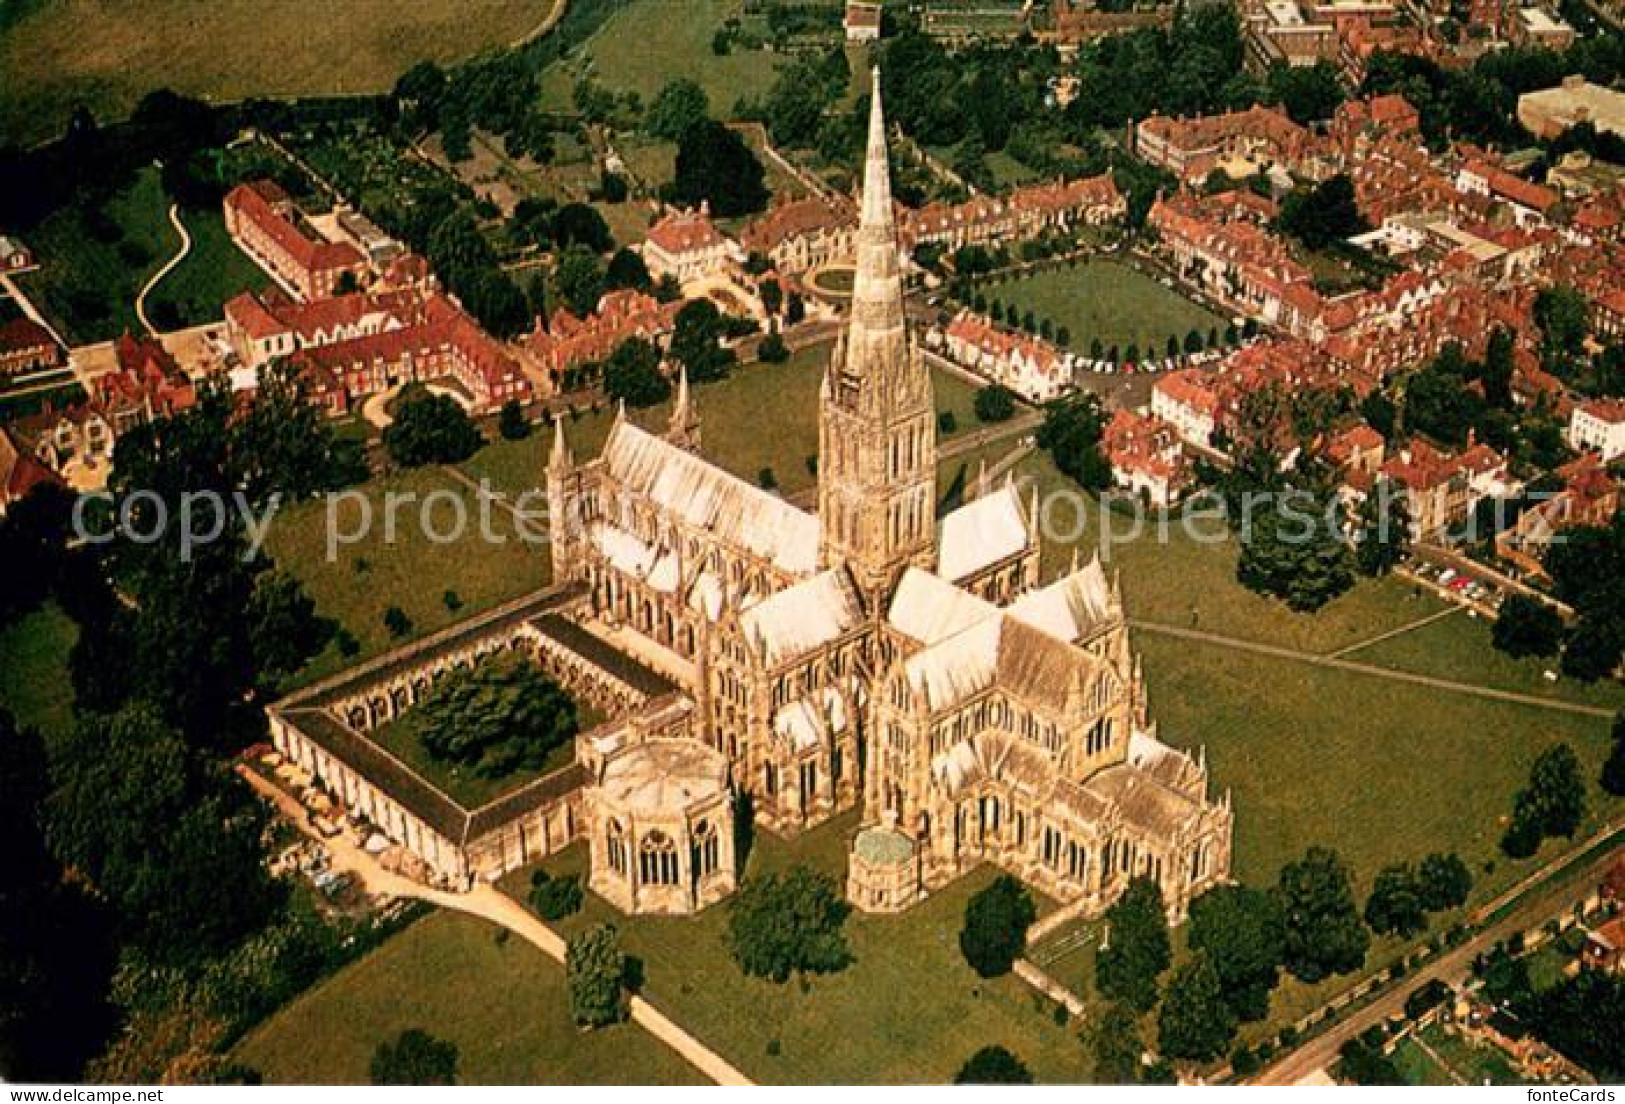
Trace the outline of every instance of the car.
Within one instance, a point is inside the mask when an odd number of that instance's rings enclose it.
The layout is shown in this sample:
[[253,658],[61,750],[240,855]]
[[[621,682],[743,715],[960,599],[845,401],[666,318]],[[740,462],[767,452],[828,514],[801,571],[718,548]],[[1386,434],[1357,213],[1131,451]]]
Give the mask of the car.
[[1457,576],[1456,570],[1447,568],[1439,573],[1436,580],[1441,584],[1450,585]]
[[1459,593],[1465,593],[1471,585],[1472,581],[1467,577],[1463,576],[1459,576],[1452,581],[1449,585],[1450,589]]

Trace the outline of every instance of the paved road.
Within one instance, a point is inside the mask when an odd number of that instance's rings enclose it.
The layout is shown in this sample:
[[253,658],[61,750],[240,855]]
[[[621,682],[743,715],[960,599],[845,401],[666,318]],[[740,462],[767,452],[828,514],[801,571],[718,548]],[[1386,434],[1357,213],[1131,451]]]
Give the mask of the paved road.
[[135,309],[138,319],[149,334],[155,337],[160,334],[146,313],[145,302],[148,295],[169,273],[185,260],[189,253],[192,245],[192,239],[178,212],[178,205],[171,203],[168,212],[169,221],[180,236],[181,244],[175,255],[150,277],[142,287],[135,300]]
[[1521,693],[1500,690],[1356,662],[1349,660],[1154,622],[1131,620],[1130,625],[1138,630],[1277,658],[1288,659],[1317,666],[1439,690],[1554,711],[1607,719],[1612,719],[1615,714],[1613,710]]
[[1467,976],[1474,958],[1515,933],[1528,930],[1563,912],[1599,881],[1614,862],[1625,854],[1625,843],[1608,850],[1596,860],[1549,884],[1498,922],[1393,987],[1389,993],[1302,1046],[1251,1081],[1261,1085],[1291,1085],[1334,1063],[1341,1045],[1372,1026],[1402,1012],[1405,999],[1415,989],[1436,978],[1452,984]]
[[[376,859],[341,834],[330,839],[320,838],[310,828],[305,809],[290,795],[261,776],[256,770],[239,766],[238,772],[258,794],[274,805],[285,818],[327,849],[333,871],[353,874],[369,893],[426,901],[437,906],[474,915],[513,932],[562,965],[567,947],[563,939],[522,905],[493,886],[482,883],[466,895],[432,889],[383,868]],[[633,996],[628,1004],[631,1020],[662,1041],[717,1084],[746,1086],[754,1083],[731,1064],[697,1040],[642,997]]]

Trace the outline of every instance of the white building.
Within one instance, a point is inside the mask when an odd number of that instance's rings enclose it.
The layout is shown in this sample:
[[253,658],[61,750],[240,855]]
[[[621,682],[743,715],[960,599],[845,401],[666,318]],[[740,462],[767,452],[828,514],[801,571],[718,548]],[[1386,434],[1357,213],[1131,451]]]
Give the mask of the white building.
[[1576,406],[1572,413],[1568,434],[1569,443],[1576,449],[1598,450],[1604,463],[1608,463],[1625,454],[1625,399],[1600,399]]

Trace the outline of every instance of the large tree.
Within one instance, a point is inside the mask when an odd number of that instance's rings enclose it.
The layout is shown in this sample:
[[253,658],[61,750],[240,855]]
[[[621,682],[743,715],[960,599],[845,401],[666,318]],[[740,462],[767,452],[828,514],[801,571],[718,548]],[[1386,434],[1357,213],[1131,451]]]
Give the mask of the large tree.
[[1128,1085],[1137,1083],[1141,1074],[1144,1046],[1140,1036],[1139,1018],[1133,1010],[1120,1003],[1114,1002],[1105,1005],[1092,1019],[1086,1038],[1092,1061],[1094,1080],[1099,1084]]
[[660,352],[653,344],[643,338],[630,338],[617,347],[603,366],[603,383],[606,394],[612,399],[625,402],[630,407],[638,408],[656,405],[670,397],[671,385],[660,370]]
[[1321,249],[1335,242],[1362,233],[1368,226],[1359,211],[1352,182],[1348,176],[1340,174],[1319,183],[1306,193],[1293,193],[1283,202],[1277,225],[1282,232],[1299,240],[1309,249]]
[[1163,1053],[1172,1059],[1196,1062],[1210,1062],[1226,1052],[1235,1036],[1237,1020],[1214,966],[1205,954],[1199,954],[1175,970],[1170,980],[1158,1017],[1159,1040]]
[[1057,467],[1086,490],[1102,491],[1112,485],[1111,467],[1100,448],[1107,418],[1098,396],[1086,394],[1050,404],[1045,411],[1044,421],[1036,435],[1036,444],[1050,453]]
[[574,699],[524,657],[510,654],[494,657],[444,676],[406,717],[431,755],[463,766],[482,776],[499,778],[519,769],[539,769],[554,749],[573,739],[580,725]]
[[1304,858],[1282,867],[1274,893],[1280,905],[1285,926],[1283,964],[1297,979],[1313,984],[1335,974],[1351,973],[1363,964],[1370,939],[1357,908],[1347,869],[1335,851],[1318,846],[1309,848]]
[[783,983],[794,973],[809,974],[833,973],[846,967],[852,957],[846,941],[843,924],[852,909],[829,877],[798,865],[782,875],[773,873],[745,878],[731,904],[728,921],[731,955],[745,974]]
[[1576,754],[1568,744],[1559,744],[1542,752],[1534,761],[1528,783],[1517,795],[1511,820],[1500,845],[1510,857],[1527,857],[1535,852],[1544,838],[1554,836],[1572,838],[1584,817],[1586,806],[1585,783]]
[[661,89],[645,114],[644,129],[652,136],[676,142],[692,128],[708,118],[710,105],[707,94],[699,84],[690,78],[679,78],[669,82]]
[[1248,589],[1280,598],[1295,612],[1313,612],[1351,588],[1354,581],[1353,558],[1325,501],[1305,492],[1291,492],[1268,499],[1243,528],[1236,578]]
[[995,1045],[981,1048],[970,1058],[955,1076],[955,1084],[1033,1084],[1032,1074],[1018,1058],[1003,1047]]
[[1424,892],[1415,870],[1406,862],[1383,867],[1377,874],[1364,911],[1365,922],[1376,933],[1408,939],[1426,928],[1426,909]]
[[54,789],[47,803],[48,836],[54,854],[89,880],[117,912],[123,930],[156,959],[184,961],[224,950],[265,921],[282,896],[264,868],[260,839],[265,822],[265,810],[240,781],[193,751],[149,707],[133,706],[114,716],[87,715],[54,747],[51,768]]
[[446,1086],[456,1084],[458,1049],[454,1043],[439,1039],[418,1028],[411,1028],[402,1032],[394,1039],[379,1043],[371,1059],[369,1074],[372,1085],[431,1086]]
[[383,442],[390,455],[397,463],[407,467],[458,463],[471,457],[484,443],[479,429],[459,404],[447,395],[426,394],[403,399],[394,413],[394,420],[383,432]]
[[734,217],[761,211],[766,205],[770,194],[764,184],[765,170],[739,134],[722,123],[707,118],[687,128],[679,140],[675,176],[665,194],[671,202],[688,207],[708,204],[712,214],[721,217]]
[[668,350],[672,359],[686,368],[690,381],[696,383],[721,379],[737,361],[737,353],[720,345],[727,330],[726,322],[715,304],[704,298],[685,304],[675,317],[673,334]]
[[1268,893],[1237,884],[1211,888],[1191,903],[1189,941],[1192,948],[1204,953],[1220,980],[1227,1004],[1239,1020],[1250,1023],[1264,1018],[1268,1012],[1270,995],[1277,984],[1284,950],[1285,926],[1278,899]]
[[609,924],[597,924],[570,937],[566,951],[566,970],[571,1012],[576,1023],[588,1027],[602,1027],[619,1021],[625,1017],[625,985],[627,966],[616,929]]
[[1610,754],[1603,767],[1600,782],[1604,791],[1613,796],[1625,796],[1625,709],[1616,713],[1612,728],[1613,745]]
[[1548,602],[1520,594],[1511,594],[1502,604],[1492,630],[1492,640],[1495,648],[1517,658],[1533,656],[1549,657],[1557,654],[1561,646],[1565,629],[1561,616]]
[[1460,907],[1466,903],[1473,883],[1473,878],[1465,862],[1455,853],[1434,852],[1426,856],[1418,867],[1418,881],[1423,905],[1430,913]]
[[1029,891],[1016,879],[1006,873],[973,896],[967,904],[963,928],[959,937],[960,948],[967,961],[979,975],[986,978],[1007,974],[1025,947],[1027,930],[1038,915]]
[[1097,985],[1103,994],[1140,1012],[1148,1011],[1156,1003],[1158,978],[1171,962],[1172,952],[1165,906],[1159,885],[1149,877],[1137,877],[1130,882],[1119,899],[1106,911],[1109,944],[1098,956],[1096,966]]

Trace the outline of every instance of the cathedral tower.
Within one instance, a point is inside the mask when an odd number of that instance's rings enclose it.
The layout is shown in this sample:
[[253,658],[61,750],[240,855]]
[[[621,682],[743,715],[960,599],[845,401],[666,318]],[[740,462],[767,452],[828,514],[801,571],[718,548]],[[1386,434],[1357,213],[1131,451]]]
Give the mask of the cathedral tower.
[[911,335],[905,314],[901,262],[894,218],[879,72],[875,70],[850,326],[835,347],[823,384],[820,409],[819,508],[822,565],[846,564],[868,601],[882,602],[903,569],[910,564],[931,568],[935,555],[935,493],[936,471],[935,415],[929,372]]

